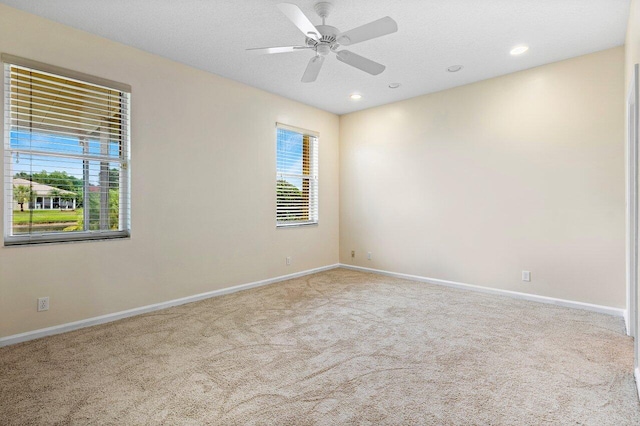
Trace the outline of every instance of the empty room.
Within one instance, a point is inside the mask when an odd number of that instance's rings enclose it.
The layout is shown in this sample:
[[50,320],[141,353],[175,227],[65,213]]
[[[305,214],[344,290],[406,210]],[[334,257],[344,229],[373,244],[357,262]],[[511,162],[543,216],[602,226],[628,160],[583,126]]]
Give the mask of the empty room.
[[2,117],[0,288],[0,425],[640,425],[638,183],[640,0],[329,0],[0,0],[0,42]]

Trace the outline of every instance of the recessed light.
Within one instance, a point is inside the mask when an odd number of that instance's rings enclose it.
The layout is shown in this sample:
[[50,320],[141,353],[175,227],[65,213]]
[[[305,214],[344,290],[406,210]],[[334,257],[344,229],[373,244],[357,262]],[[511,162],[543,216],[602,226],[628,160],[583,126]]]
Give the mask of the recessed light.
[[354,93],[350,95],[350,98],[353,100],[358,100],[362,98],[362,95],[357,93]]
[[389,88],[394,89],[398,88],[402,85],[399,83],[390,83],[388,86]]
[[525,53],[529,48],[528,46],[524,45],[519,45],[521,46],[517,46],[511,49],[510,54],[513,55],[519,55]]
[[457,72],[464,68],[463,67],[462,65],[453,65],[447,68],[448,73],[449,72]]

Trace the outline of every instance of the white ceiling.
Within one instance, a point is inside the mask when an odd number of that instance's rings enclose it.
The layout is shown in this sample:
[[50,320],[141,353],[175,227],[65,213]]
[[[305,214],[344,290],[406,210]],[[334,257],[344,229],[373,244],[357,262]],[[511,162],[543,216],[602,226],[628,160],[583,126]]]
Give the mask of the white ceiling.
[[[387,65],[387,69],[378,76],[370,76],[328,56],[316,83],[301,83],[300,79],[312,54],[308,51],[260,56],[245,52],[245,48],[304,44],[304,36],[276,7],[277,2],[286,1],[297,4],[315,25],[321,23],[313,9],[315,0],[0,0],[8,5],[289,98],[339,114],[347,113],[457,86],[625,44],[624,43],[630,0],[333,0],[335,8],[326,23],[345,31],[385,16],[391,16],[398,24],[398,33],[350,46],[348,50]],[[509,50],[517,44],[528,44],[531,50],[519,57],[509,56]],[[447,66],[463,64],[465,69],[457,73],[446,73]],[[360,92],[364,97],[358,101],[349,100],[349,93]],[[399,89],[388,89],[388,83],[401,82]]]

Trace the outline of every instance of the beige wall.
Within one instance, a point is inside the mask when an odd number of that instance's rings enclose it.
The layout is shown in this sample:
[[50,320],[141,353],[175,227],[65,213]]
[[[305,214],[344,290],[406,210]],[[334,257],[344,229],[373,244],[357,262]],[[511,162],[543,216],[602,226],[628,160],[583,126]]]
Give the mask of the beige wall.
[[[340,260],[361,266],[615,307],[625,308],[625,218],[623,65],[625,48],[620,47],[340,117]],[[533,271],[531,283],[521,282],[521,270]],[[367,261],[365,252],[372,252],[373,258]],[[349,251],[357,251],[353,262]]]
[[[0,248],[0,337],[173,299],[221,288],[336,263],[338,259],[338,155],[339,120],[337,116],[198,70],[0,5],[0,51],[130,84],[132,88],[132,238],[125,240],[52,245],[48,246]],[[275,125],[276,121],[320,132],[320,226],[275,230]],[[50,312],[36,313],[36,297],[50,296]],[[285,267],[285,256],[293,256],[293,266]]]

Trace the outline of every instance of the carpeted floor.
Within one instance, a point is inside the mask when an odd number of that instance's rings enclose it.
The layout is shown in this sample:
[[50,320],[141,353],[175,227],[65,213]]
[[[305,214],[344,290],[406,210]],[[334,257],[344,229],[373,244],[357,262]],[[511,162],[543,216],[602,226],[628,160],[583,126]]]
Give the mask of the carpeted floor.
[[640,410],[632,373],[632,340],[624,335],[621,318],[339,269],[293,280],[0,349],[0,425],[85,424],[143,425],[147,424],[282,425],[635,425],[640,424]]

